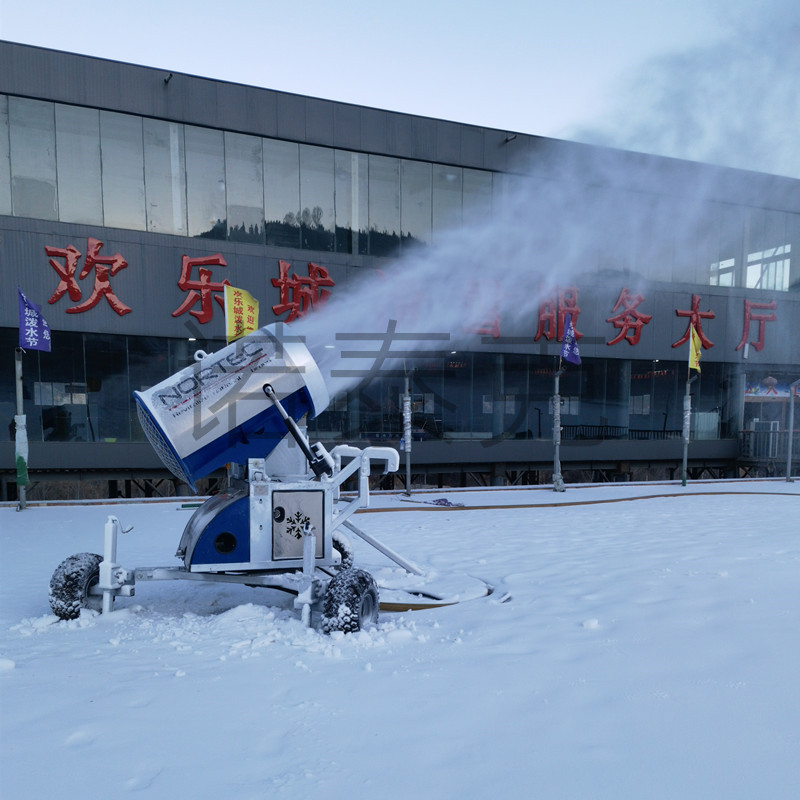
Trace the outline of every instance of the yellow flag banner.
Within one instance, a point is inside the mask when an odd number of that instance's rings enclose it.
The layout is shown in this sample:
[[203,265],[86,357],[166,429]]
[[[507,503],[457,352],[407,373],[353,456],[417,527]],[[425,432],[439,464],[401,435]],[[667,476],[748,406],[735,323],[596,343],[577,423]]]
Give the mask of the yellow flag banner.
[[689,363],[689,368],[701,372],[700,363],[702,353],[700,337],[692,324],[691,329],[691,339]]
[[257,330],[258,324],[259,302],[245,290],[225,285],[224,290],[226,338],[228,343]]

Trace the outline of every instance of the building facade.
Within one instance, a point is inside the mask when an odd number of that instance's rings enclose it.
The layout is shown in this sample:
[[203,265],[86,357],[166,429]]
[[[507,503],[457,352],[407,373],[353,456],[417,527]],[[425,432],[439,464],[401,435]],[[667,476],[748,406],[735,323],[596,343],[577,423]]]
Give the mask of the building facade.
[[[800,377],[800,185],[797,180],[611,150],[294,95],[0,41],[0,354],[0,413],[8,422],[6,441],[0,440],[1,500],[14,497],[14,351],[19,342],[17,288],[41,307],[52,330],[52,352],[26,351],[21,360],[32,481],[94,479],[167,492],[166,473],[139,427],[131,392],[151,386],[191,362],[195,349],[216,350],[224,341],[223,284],[248,289],[260,302],[260,323],[292,322],[316,311],[332,298],[347,298],[366,275],[384,276],[390,294],[393,271],[442,253],[455,303],[468,292],[502,284],[506,300],[484,319],[463,319],[457,337],[417,348],[400,369],[375,369],[367,379],[336,393],[328,409],[309,424],[310,436],[326,441],[400,443],[406,375],[411,392],[413,475],[432,483],[549,481],[553,455],[553,390],[567,315],[574,325],[583,362],[560,375],[563,472],[580,478],[669,477],[680,467],[690,328],[702,337],[702,369],[692,385],[690,475],[783,469],[789,441],[790,386]],[[423,282],[413,300],[420,310],[443,287]],[[526,278],[535,273],[540,287],[534,292]],[[432,326],[443,306],[431,303]]]

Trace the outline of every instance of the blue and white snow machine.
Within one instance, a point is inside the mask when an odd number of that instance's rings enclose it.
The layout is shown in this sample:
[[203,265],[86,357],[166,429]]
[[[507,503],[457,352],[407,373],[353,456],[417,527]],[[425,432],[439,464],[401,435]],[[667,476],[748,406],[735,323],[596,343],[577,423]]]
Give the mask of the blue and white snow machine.
[[[84,607],[110,613],[115,596],[133,596],[137,580],[192,580],[237,583],[293,592],[304,623],[310,625],[312,610],[320,610],[323,631],[356,631],[377,621],[379,605],[378,587],[369,573],[353,566],[352,548],[343,528],[361,538],[409,572],[420,576],[419,569],[352,524],[353,513],[369,505],[369,479],[372,462],[379,462],[386,473],[398,470],[399,456],[394,448],[337,446],[329,452],[319,443],[311,445],[300,422],[305,416],[316,416],[328,406],[329,396],[322,374],[305,345],[282,328],[267,326],[210,355],[198,350],[193,364],[148,390],[134,393],[143,430],[167,468],[194,491],[197,480],[228,464],[228,489],[201,503],[184,529],[176,554],[182,566],[125,569],[117,563],[117,537],[123,529],[117,516],[107,517],[103,556],[86,552],[69,557],[56,568],[50,583],[50,602],[53,612],[62,619],[76,618]],[[358,492],[343,499],[339,490],[351,476],[357,479]]]

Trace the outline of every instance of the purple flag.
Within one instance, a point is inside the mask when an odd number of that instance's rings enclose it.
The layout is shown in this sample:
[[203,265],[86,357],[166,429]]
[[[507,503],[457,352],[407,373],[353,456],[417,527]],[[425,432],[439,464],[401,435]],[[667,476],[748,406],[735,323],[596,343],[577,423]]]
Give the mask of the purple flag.
[[573,325],[569,314],[567,313],[562,343],[561,358],[578,366],[581,362]]
[[51,352],[51,342],[50,327],[41,314],[41,308],[26,297],[18,287],[19,315],[19,346],[25,349],[37,350]]

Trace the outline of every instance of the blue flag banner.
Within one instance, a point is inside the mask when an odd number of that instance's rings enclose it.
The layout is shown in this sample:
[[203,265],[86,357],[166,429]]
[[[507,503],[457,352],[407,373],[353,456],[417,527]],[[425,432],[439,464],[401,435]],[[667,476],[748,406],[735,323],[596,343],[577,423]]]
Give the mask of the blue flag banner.
[[561,358],[571,363],[578,365],[581,363],[577,342],[574,329],[570,315],[568,313],[566,317],[562,342]]
[[37,350],[51,352],[51,342],[50,327],[42,315],[40,306],[30,301],[18,287],[19,317],[19,346],[25,349]]

